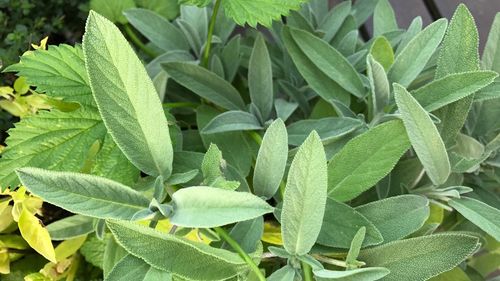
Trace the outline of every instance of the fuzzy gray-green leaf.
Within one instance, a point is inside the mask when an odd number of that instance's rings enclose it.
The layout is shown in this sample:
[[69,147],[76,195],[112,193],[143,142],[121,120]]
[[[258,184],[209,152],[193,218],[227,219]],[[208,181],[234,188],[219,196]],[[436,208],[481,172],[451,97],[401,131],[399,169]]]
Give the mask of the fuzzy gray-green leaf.
[[239,131],[258,130],[263,129],[259,121],[253,114],[243,111],[235,110],[230,111],[218,115],[214,118],[202,129],[201,134],[210,134],[227,132],[234,131]]
[[483,230],[492,236],[498,241],[500,241],[500,210],[497,209],[482,202],[472,198],[462,197],[463,198],[455,199],[451,200],[448,204],[456,210],[466,218]]
[[254,47],[250,58],[248,74],[248,83],[250,95],[252,103],[256,105],[264,119],[267,120],[272,110],[274,97],[273,92],[273,80],[271,60],[263,35],[259,35],[255,41]]

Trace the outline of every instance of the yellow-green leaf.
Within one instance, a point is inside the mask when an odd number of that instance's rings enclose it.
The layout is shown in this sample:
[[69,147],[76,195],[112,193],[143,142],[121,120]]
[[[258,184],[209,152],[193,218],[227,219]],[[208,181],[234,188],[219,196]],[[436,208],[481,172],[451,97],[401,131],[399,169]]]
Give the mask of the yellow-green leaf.
[[50,236],[48,232],[41,224],[38,218],[36,217],[24,207],[19,218],[18,226],[22,236],[28,243],[31,247],[47,259],[52,262],[56,263],[57,261],[55,251],[51,241]]

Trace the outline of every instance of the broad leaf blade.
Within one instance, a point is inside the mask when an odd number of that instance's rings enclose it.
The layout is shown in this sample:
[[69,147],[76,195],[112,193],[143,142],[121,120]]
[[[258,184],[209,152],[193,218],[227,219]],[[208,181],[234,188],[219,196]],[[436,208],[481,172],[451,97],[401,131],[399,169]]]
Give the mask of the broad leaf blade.
[[313,131],[300,147],[291,164],[288,176],[283,202],[283,206],[281,215],[282,231],[284,247],[290,254],[301,255],[308,253],[311,248],[315,243],[321,228],[321,222],[323,218],[326,202],[327,180],[326,162],[325,153],[318,134]]
[[500,241],[500,212],[499,210],[473,198],[462,197],[458,199],[453,199],[447,203],[456,210],[466,218],[483,230],[492,236],[498,241]]
[[335,140],[350,133],[363,126],[364,122],[358,119],[346,117],[326,117],[328,118],[316,119],[310,119],[300,120],[287,126],[288,134],[288,141],[290,145],[298,146],[298,145],[302,144],[307,137],[313,130],[317,132],[320,137],[322,142],[327,143]]
[[147,208],[149,201],[144,196],[128,187],[116,182],[107,179],[89,175],[66,172],[57,172],[33,168],[24,168],[17,170],[19,178],[29,191],[40,197],[45,201],[75,213],[103,219],[119,219],[130,220],[137,211]]
[[171,281],[172,277],[170,273],[155,268],[145,262],[139,258],[135,257],[132,255],[128,254],[119,261],[113,268],[109,274],[106,278],[107,281],[124,281],[128,280],[145,281],[155,281],[153,280]]
[[271,59],[263,36],[259,35],[255,41],[249,64],[248,75],[248,83],[250,95],[252,102],[259,110],[264,120],[267,120],[272,110],[274,97],[273,92],[273,79]]
[[94,224],[94,219],[90,217],[79,215],[74,215],[51,223],[47,225],[47,229],[49,233],[52,240],[65,240],[85,235],[94,231],[93,222]]
[[256,0],[252,1],[242,0],[225,0],[221,2],[228,17],[232,18],[237,24],[242,25],[247,24],[255,28],[259,24],[269,27],[271,26],[273,20],[278,20],[282,16],[288,15],[290,10],[298,10],[300,6],[306,0]]
[[280,118],[271,124],[264,135],[262,143],[257,156],[253,177],[253,188],[254,192],[257,196],[261,196],[267,199],[271,198],[276,192],[283,178],[288,157],[288,147],[287,130],[284,123]]
[[258,119],[252,114],[244,111],[239,111],[236,110],[232,111],[228,111],[221,114],[212,119],[201,131],[202,134],[210,134],[237,131],[259,130],[263,128],[262,127]]
[[462,234],[444,233],[442,234],[432,235],[409,239],[394,242],[381,246],[362,251],[360,255],[360,260],[364,261],[369,266],[380,267],[384,267],[390,270],[390,274],[385,277],[384,280],[391,281],[399,281],[401,280],[414,281],[426,280],[441,273],[452,269],[476,251],[479,245],[478,238]]
[[[384,123],[356,137],[348,142],[330,161],[328,167],[328,196],[336,200],[343,201],[347,201],[356,197],[373,186],[392,170],[402,155],[410,148],[410,143],[405,133],[404,127],[401,121],[396,120]],[[366,151],[371,151],[368,156]]]
[[451,170],[450,164],[445,146],[437,129],[425,109],[409,94],[405,88],[398,84],[394,84],[394,89],[395,99],[402,117],[408,136],[417,155],[422,163],[427,174],[435,185],[443,184],[447,179],[450,174]]
[[166,179],[170,176],[172,168],[173,151],[166,119],[158,95],[141,62],[116,26],[103,17],[91,11],[87,22],[85,35],[83,39],[83,46],[87,70],[93,94],[104,122],[108,130],[117,144],[132,163],[141,170],[151,175],[161,175]]
[[177,225],[184,227],[194,227],[207,228],[224,225],[255,218],[273,211],[273,208],[263,200],[247,192],[239,192],[204,186],[192,187],[182,189],[174,193],[172,197],[172,203],[174,208],[173,215],[169,218],[171,223]]

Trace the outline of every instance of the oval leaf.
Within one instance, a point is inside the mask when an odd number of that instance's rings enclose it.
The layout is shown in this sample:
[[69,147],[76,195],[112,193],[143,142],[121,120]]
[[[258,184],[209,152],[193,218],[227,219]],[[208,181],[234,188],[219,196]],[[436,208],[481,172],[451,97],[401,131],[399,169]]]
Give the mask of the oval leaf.
[[140,281],[153,281],[157,280],[166,281],[171,281],[172,277],[170,273],[155,268],[151,266],[139,258],[133,256],[129,254],[122,258],[113,268],[109,274],[106,278],[106,281],[125,281],[129,280]]
[[172,224],[184,227],[190,227],[209,228],[252,219],[273,211],[273,208],[263,200],[249,193],[226,190],[218,188],[203,186],[197,186],[182,189],[174,193],[172,197],[172,203],[174,208],[173,214],[169,219]]
[[257,118],[252,114],[242,111],[228,111],[218,115],[214,118],[202,129],[201,134],[210,134],[226,132],[235,131],[258,130],[262,129],[261,125]]
[[27,210],[27,208],[23,206],[18,222],[18,226],[22,236],[27,243],[35,250],[44,257],[53,263],[57,263],[55,251],[53,247],[49,233],[42,225],[40,221],[37,217]]
[[487,233],[494,237],[498,241],[500,241],[500,210],[499,210],[473,198],[463,197],[458,199],[453,199],[447,203],[466,218],[483,230]]
[[346,135],[354,131],[362,126],[364,122],[358,119],[345,117],[328,117],[328,118],[304,120],[301,120],[291,124],[287,127],[288,135],[288,141],[290,145],[298,145],[302,144],[309,134],[314,130],[319,134],[322,142],[326,142],[334,140]]
[[323,219],[326,201],[327,181],[326,158],[323,146],[317,133],[313,131],[300,147],[291,164],[283,200],[283,206],[281,214],[282,231],[284,247],[291,255],[302,255],[307,254],[315,242],[321,229],[321,223]]
[[373,186],[380,180],[390,172],[403,154],[410,147],[410,143],[406,135],[402,122],[398,120],[388,122],[384,123],[352,139],[333,157],[328,166],[328,196],[339,201],[346,201],[356,197]]
[[52,240],[65,240],[88,234],[94,231],[94,219],[90,217],[79,215],[74,215],[51,223],[46,227],[50,234]]
[[421,105],[409,94],[405,88],[398,84],[394,84],[394,89],[395,99],[402,117],[407,133],[412,145],[426,172],[429,177],[435,185],[443,184],[447,179],[451,171],[449,159],[445,146],[437,129],[429,115]]
[[252,102],[259,110],[264,119],[267,120],[271,112],[274,98],[273,93],[273,77],[271,60],[263,36],[259,35],[255,41],[254,47],[250,59],[248,71],[248,83],[250,95]]
[[253,190],[256,195],[269,199],[275,194],[283,178],[288,158],[288,149],[287,130],[284,123],[281,119],[276,119],[269,127],[264,135],[262,143],[257,156],[253,177]]
[[104,219],[117,219],[130,220],[136,212],[148,207],[149,200],[139,193],[131,188],[116,182],[103,178],[91,175],[66,172],[59,172],[51,171],[35,168],[23,168],[16,171],[22,183],[30,192],[41,198],[45,201],[65,209],[74,213]]
[[170,176],[172,168],[173,151],[169,133],[168,124],[155,88],[141,62],[119,30],[113,23],[96,13],[91,11],[87,20],[86,31],[83,40],[83,49],[92,92],[106,127],[117,144],[130,161],[139,169],[150,175],[161,175],[166,179]]

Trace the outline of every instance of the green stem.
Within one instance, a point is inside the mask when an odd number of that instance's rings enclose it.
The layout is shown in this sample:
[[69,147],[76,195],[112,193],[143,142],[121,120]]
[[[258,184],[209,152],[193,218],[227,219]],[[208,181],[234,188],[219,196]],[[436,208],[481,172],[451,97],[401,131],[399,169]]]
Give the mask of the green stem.
[[134,44],[138,47],[147,55],[153,58],[157,56],[156,52],[146,46],[139,38],[135,33],[129,24],[125,24],[127,25],[124,25],[124,29],[128,36]]
[[311,265],[310,267],[307,263],[304,262],[301,262],[304,276],[304,281],[314,281],[312,271]]
[[211,46],[213,34],[215,27],[215,25],[219,8],[222,1],[220,0],[216,0],[212,13],[212,14],[209,25],[208,33],[202,60],[202,66],[207,67],[208,65]]
[[333,265],[341,267],[345,267],[346,269],[347,265],[345,261],[343,261],[339,260],[323,256],[319,255],[313,255],[314,258],[321,262],[322,262]]
[[244,251],[241,247],[223,228],[219,227],[215,227],[214,229],[218,235],[230,245],[240,256],[248,265],[258,278],[258,280],[262,281],[266,281],[265,277],[249,255]]
[[149,227],[154,229],[154,227],[155,229],[161,216],[161,214],[156,214],[152,219],[149,224]]
[[253,131],[247,131],[250,136],[259,146],[262,144],[262,137],[257,132]]

